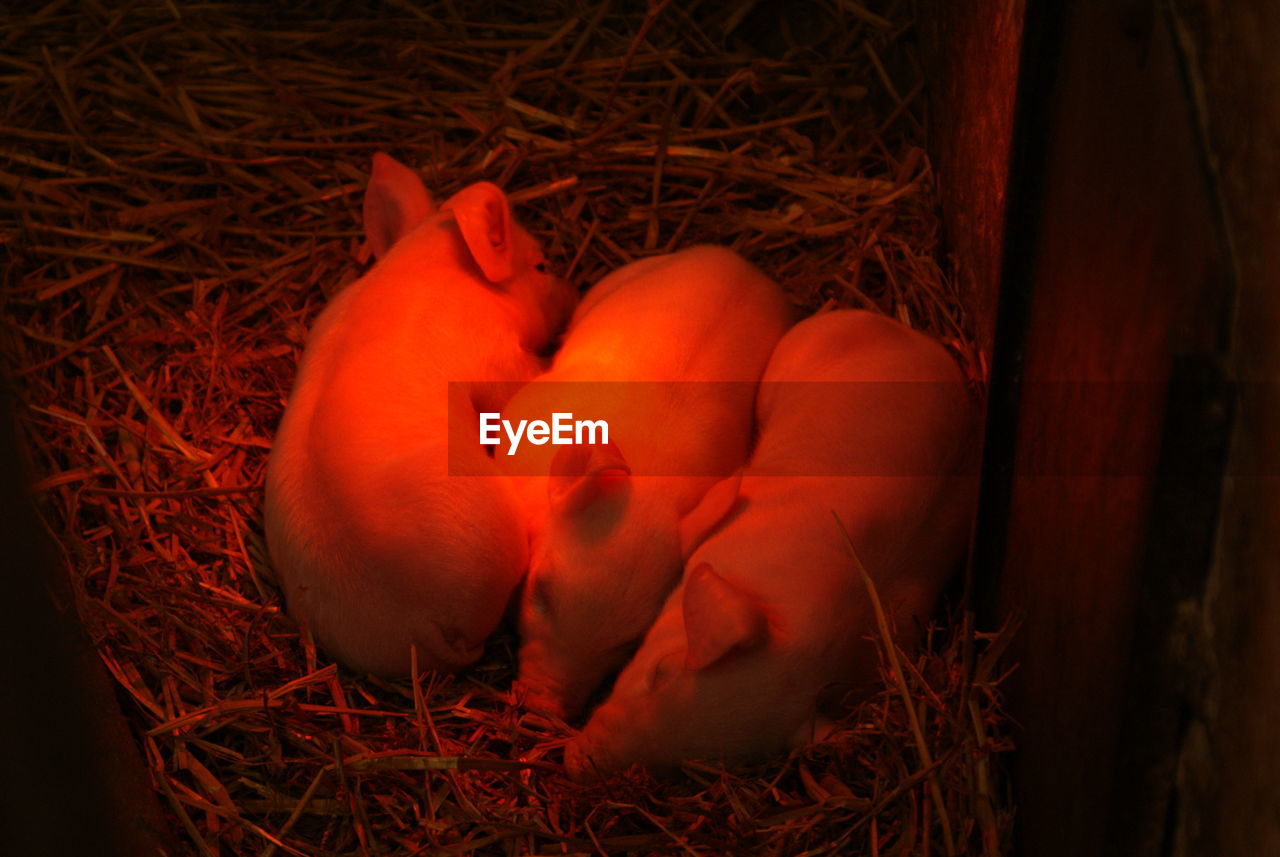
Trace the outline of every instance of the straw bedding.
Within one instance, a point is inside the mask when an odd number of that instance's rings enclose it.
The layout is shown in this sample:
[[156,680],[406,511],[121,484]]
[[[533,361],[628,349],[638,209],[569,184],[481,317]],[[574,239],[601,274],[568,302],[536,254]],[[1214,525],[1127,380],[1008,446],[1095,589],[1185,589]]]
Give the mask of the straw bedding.
[[963,611],[918,654],[884,659],[885,688],[850,715],[840,736],[762,765],[689,764],[674,781],[633,773],[586,789],[567,782],[558,761],[568,730],[508,705],[514,638],[498,634],[481,665],[461,676],[380,681],[339,670],[283,615],[261,544],[260,501],[265,460],[309,323],[327,300],[367,266],[358,210],[372,152],[382,149],[419,168],[438,199],[481,177],[505,187],[559,269],[584,287],[627,260],[703,241],[732,245],[783,284],[802,309],[838,304],[882,310],[949,343],[978,382],[963,316],[940,266],[933,179],[922,146],[925,118],[905,4],[733,2],[452,2],[245,4],[87,1],[26,4],[0,21],[0,69],[6,93],[0,149],[5,369],[17,391],[41,515],[75,583],[78,608],[114,680],[172,827],[176,854],[997,854],[1010,824],[993,757],[1009,747],[996,662],[1008,634],[975,634]]

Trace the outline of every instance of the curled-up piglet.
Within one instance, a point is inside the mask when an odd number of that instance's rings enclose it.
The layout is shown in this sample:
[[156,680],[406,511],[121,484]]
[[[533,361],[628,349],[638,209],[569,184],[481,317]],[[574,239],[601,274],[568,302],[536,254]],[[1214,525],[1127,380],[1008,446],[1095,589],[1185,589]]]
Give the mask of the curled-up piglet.
[[436,208],[417,174],[385,155],[377,154],[364,205],[366,235],[379,261],[331,301],[313,326],[268,464],[264,517],[269,551],[291,614],[308,625],[318,641],[338,660],[358,670],[403,676],[410,667],[410,646],[417,647],[419,667],[454,671],[478,658],[486,637],[498,624],[527,566],[528,535],[512,487],[475,440],[476,408],[497,408],[502,401],[472,401],[502,387],[473,382],[525,382],[544,368],[537,354],[557,335],[576,298],[567,285],[549,275],[534,239],[515,221],[505,194],[491,183],[473,183]]
[[791,322],[791,309],[777,284],[733,252],[723,248],[700,246],[626,265],[607,276],[585,295],[549,372],[517,393],[503,413],[513,423],[564,413],[609,425],[608,440],[556,446],[525,443],[508,455],[499,449],[494,458],[516,476],[533,531],[531,567],[520,603],[519,695],[529,707],[568,717],[580,710],[595,687],[628,659],[681,575],[685,553],[680,540],[681,519],[713,484],[745,463],[751,442],[755,389],[774,346]]
[[697,543],[680,586],[672,593],[632,661],[624,668],[608,697],[565,751],[570,775],[582,781],[639,763],[661,769],[691,758],[749,758],[777,751],[813,736],[823,705],[874,679],[878,659],[871,638],[876,628],[870,598],[832,512],[842,521],[897,631],[909,638],[914,616],[927,620],[944,581],[963,553],[976,490],[974,460],[978,413],[958,366],[938,343],[883,316],[844,309],[802,321],[781,340],[765,374],[758,401],[759,441],[745,472],[719,483],[688,518],[688,537]]

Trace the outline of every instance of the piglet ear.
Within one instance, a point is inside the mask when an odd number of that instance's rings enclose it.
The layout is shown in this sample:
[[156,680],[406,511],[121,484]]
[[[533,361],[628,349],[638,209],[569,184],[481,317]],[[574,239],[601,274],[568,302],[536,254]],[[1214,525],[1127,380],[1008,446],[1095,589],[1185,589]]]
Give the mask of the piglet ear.
[[572,515],[587,508],[597,500],[615,494],[628,483],[631,471],[625,459],[613,442],[599,445],[569,445],[557,452],[552,461],[548,486],[549,498],[552,508],[562,515]]
[[442,208],[453,212],[463,239],[470,253],[489,283],[500,283],[511,278],[514,272],[513,243],[512,239],[513,225],[509,201],[501,189],[489,182],[477,182],[456,193]]
[[679,531],[682,558],[687,559],[698,545],[708,537],[710,533],[729,513],[737,504],[742,477],[740,470],[711,487],[701,500],[680,522]]
[[688,642],[687,669],[698,670],[711,666],[732,651],[749,651],[763,645],[767,634],[766,618],[757,600],[716,573],[708,563],[701,563],[685,576],[683,598],[683,613]]
[[374,154],[371,178],[363,202],[364,221],[366,237],[376,257],[382,259],[393,244],[433,213],[434,209],[430,196],[417,173],[383,152]]

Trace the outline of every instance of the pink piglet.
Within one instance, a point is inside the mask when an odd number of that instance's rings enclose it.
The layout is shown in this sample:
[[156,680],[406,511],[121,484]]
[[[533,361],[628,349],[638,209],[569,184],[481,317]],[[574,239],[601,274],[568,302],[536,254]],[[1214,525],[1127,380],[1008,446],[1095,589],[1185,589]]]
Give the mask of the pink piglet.
[[539,247],[513,217],[507,196],[493,184],[473,183],[436,208],[417,174],[380,152],[375,158],[364,205],[366,235],[379,261],[363,276],[336,296],[318,317],[310,334],[268,463],[264,517],[268,548],[290,611],[336,659],[356,670],[402,676],[410,670],[410,648],[416,646],[419,667],[454,671],[477,659],[528,566],[528,535],[511,486],[473,437],[476,410],[500,408],[503,402],[483,400],[495,386],[471,382],[525,382],[544,368],[537,354],[555,337],[577,298],[568,285],[548,274]]
[[609,696],[566,750],[566,767],[573,778],[585,781],[639,763],[656,768],[670,768],[687,759],[752,757],[779,751],[812,735],[824,700],[865,684],[876,676],[875,623],[867,591],[832,514],[843,522],[898,632],[909,637],[913,617],[927,619],[943,584],[965,549],[976,489],[972,463],[977,441],[978,411],[957,365],[940,344],[883,316],[842,309],[798,323],[779,343],[766,371],[758,401],[759,440],[745,473],[714,486],[688,520],[700,531],[681,584],[667,600],[636,655],[622,671]]

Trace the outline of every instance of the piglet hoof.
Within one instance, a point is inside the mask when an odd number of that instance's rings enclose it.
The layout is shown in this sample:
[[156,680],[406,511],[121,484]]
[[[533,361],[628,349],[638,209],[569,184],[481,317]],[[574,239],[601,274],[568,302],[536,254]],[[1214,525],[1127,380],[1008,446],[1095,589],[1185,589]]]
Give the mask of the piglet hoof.
[[595,782],[603,778],[603,774],[589,754],[580,740],[573,740],[565,746],[564,764],[566,772],[571,780],[580,784],[587,784]]
[[534,685],[517,680],[512,687],[512,700],[527,710],[564,724],[567,718],[568,712],[561,699],[556,695]]

